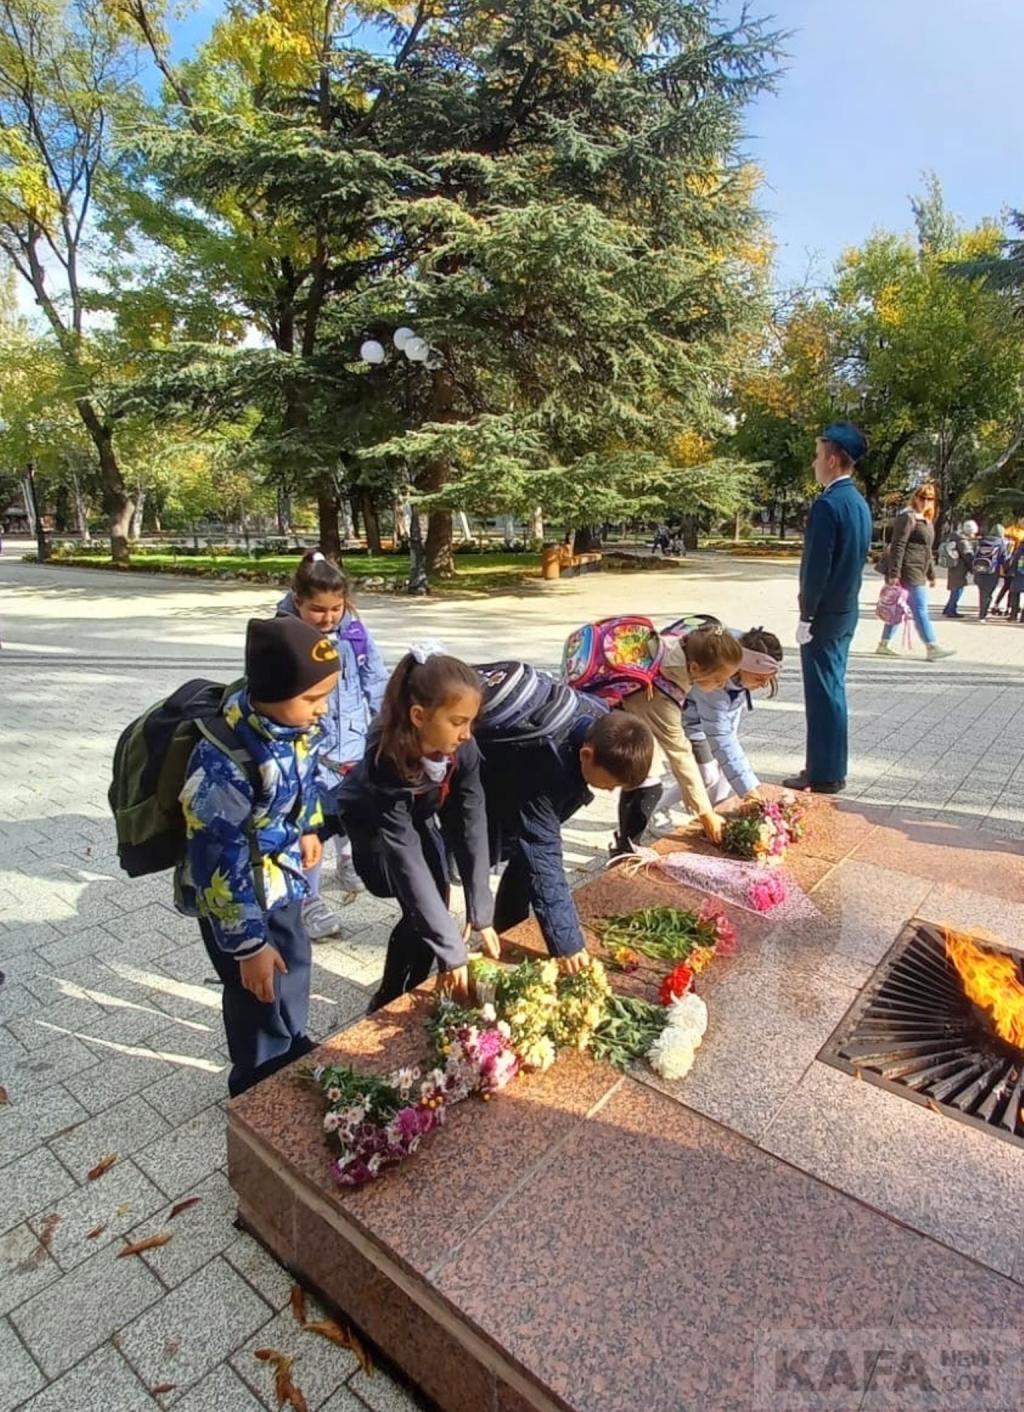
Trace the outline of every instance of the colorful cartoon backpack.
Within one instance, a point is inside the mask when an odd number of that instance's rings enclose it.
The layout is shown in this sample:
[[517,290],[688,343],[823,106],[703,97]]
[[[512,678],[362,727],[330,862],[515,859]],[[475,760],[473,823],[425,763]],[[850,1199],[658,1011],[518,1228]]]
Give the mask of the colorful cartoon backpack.
[[569,687],[600,699],[610,706],[616,706],[627,696],[638,690],[650,692],[655,688],[680,701],[686,698],[681,689],[664,677],[661,670],[665,651],[661,637],[650,618],[626,615],[584,624],[568,636],[563,653],[563,674]]

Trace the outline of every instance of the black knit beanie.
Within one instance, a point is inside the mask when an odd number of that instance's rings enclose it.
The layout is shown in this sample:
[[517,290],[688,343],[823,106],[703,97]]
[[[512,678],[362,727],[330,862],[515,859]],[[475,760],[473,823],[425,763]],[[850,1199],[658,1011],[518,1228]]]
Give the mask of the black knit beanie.
[[247,686],[252,701],[269,704],[281,702],[300,695],[314,685],[340,670],[339,654],[333,644],[318,631],[295,616],[250,620],[247,629],[245,660]]

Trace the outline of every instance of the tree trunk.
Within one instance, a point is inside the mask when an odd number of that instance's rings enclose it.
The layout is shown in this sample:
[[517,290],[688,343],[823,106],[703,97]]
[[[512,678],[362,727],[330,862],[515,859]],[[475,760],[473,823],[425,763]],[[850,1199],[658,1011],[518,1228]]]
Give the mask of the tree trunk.
[[339,499],[336,485],[332,477],[324,475],[319,479],[317,490],[319,549],[326,557],[338,562],[342,556],[339,526]]
[[277,519],[277,531],[279,536],[286,537],[290,534],[290,524],[291,516],[290,497],[286,489],[282,486],[278,486],[276,511]]
[[451,512],[446,511],[434,511],[429,514],[426,542],[427,573],[432,577],[451,578],[456,574],[453,553],[453,525]]
[[67,486],[62,483],[57,488],[55,500],[54,521],[56,531],[60,533],[68,533],[70,521],[70,499]]
[[339,501],[339,517],[343,542],[346,546],[354,537],[355,532],[350,502],[347,496],[342,496]]
[[72,472],[72,486],[77,530],[82,542],[86,544],[91,543],[91,537],[85,505],[77,473]]
[[573,543],[574,553],[578,554],[594,552],[601,549],[601,543],[599,527],[595,525],[586,525],[576,528]]
[[407,590],[410,594],[426,595],[430,592],[426,555],[421,512],[412,505],[409,516],[409,541],[410,569]]
[[538,507],[533,510],[531,518],[531,537],[535,544],[542,544],[544,539],[544,522],[542,509]]
[[382,551],[379,518],[372,494],[369,490],[363,489],[360,493],[360,501],[368,553],[379,555]]
[[137,542],[141,537],[143,530],[143,521],[147,492],[140,487],[138,491],[130,523],[130,539]]
[[348,495],[348,509],[354,537],[360,537],[362,520],[360,502],[358,492],[353,490]]
[[87,398],[80,398],[76,403],[76,408],[96,448],[102,481],[104,508],[109,518],[111,553],[112,562],[127,563],[130,557],[128,541],[133,509],[132,501],[127,491],[115,453],[110,428],[101,421],[91,401]]

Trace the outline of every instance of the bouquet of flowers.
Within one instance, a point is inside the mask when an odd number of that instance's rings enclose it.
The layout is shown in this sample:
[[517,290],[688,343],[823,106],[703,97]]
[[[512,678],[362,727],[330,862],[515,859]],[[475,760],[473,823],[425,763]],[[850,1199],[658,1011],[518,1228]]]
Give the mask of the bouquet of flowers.
[[636,970],[636,964],[629,964],[638,953],[653,959],[687,963],[695,971],[703,970],[716,954],[729,954],[735,942],[735,929],[727,917],[709,901],[698,912],[666,906],[642,909],[634,913],[597,920],[590,925],[610,951],[612,962],[624,970]]
[[699,996],[690,991],[679,997],[672,999],[667,1008],[667,1022],[647,1052],[647,1059],[656,1073],[665,1078],[675,1080],[685,1077],[694,1062],[695,1052],[701,1043],[707,1028],[708,1016],[706,1004]]
[[592,958],[590,965],[573,975],[561,976],[556,983],[557,1005],[552,1014],[549,1031],[553,1043],[559,1048],[573,1048],[583,1053],[590,1047],[593,1032],[603,1019],[610,989],[604,968],[599,958]]
[[342,1186],[357,1186],[375,1178],[384,1165],[401,1161],[416,1151],[422,1138],[443,1120],[444,1108],[434,1093],[424,1093],[418,1068],[398,1070],[387,1078],[357,1073],[348,1066],[320,1066],[312,1070],[312,1077],[322,1090],[329,1105],[322,1124],[330,1145],[338,1155],[330,1167],[333,1177]]
[[549,959],[544,961],[526,961],[514,968],[502,968],[496,987],[495,1005],[498,1015],[509,1026],[511,1042],[523,1068],[544,1071],[550,1067],[556,1056],[556,1047],[550,1031],[558,1001],[556,986],[559,974],[556,960]]
[[665,1077],[681,1077],[687,1070],[706,1027],[706,1007],[691,991],[696,962],[713,956],[725,917],[700,915],[687,963],[678,965],[662,983],[662,1007],[612,994],[600,959],[571,976],[561,976],[555,960],[533,960],[508,968],[483,960],[471,965],[476,1005],[468,1008],[440,995],[428,1025],[434,1067],[423,1074],[418,1067],[404,1067],[384,1077],[359,1073],[345,1065],[320,1065],[308,1072],[328,1102],[322,1126],[335,1155],[330,1171],[339,1186],[359,1186],[377,1177],[385,1166],[399,1162],[416,1152],[423,1137],[443,1122],[448,1107],[478,1093],[486,1102],[525,1070],[546,1070],[562,1047],[589,1052],[622,1068],[643,1056]]
[[767,862],[781,862],[788,846],[802,838],[804,830],[804,811],[794,794],[786,792],[778,800],[753,802],[727,820],[724,828],[722,845],[725,851],[739,857]]
[[766,871],[765,876],[756,878],[750,885],[748,892],[748,902],[755,911],[766,912],[771,910],[787,899],[788,891],[784,878],[778,872]]

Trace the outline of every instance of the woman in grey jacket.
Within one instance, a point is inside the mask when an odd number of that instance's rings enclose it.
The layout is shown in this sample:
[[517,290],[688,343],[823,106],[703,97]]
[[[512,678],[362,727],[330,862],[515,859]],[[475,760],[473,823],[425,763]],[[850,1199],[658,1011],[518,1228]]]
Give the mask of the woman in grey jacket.
[[973,545],[978,532],[978,524],[972,520],[967,520],[947,544],[947,553],[949,561],[947,576],[947,586],[949,597],[942,616],[953,618],[960,618],[964,616],[958,612],[959,601],[969,581],[973,567]]
[[[940,660],[955,655],[952,649],[944,649],[939,645],[928,614],[928,587],[935,585],[934,536],[933,522],[936,509],[937,496],[934,484],[924,483],[914,492],[908,505],[896,518],[885,560],[886,581],[891,585],[899,584],[906,591],[910,609],[919,635],[926,646],[926,654],[929,661]],[[891,640],[897,630],[897,623],[885,623],[877,650],[878,655],[894,657],[900,655],[891,647]]]

